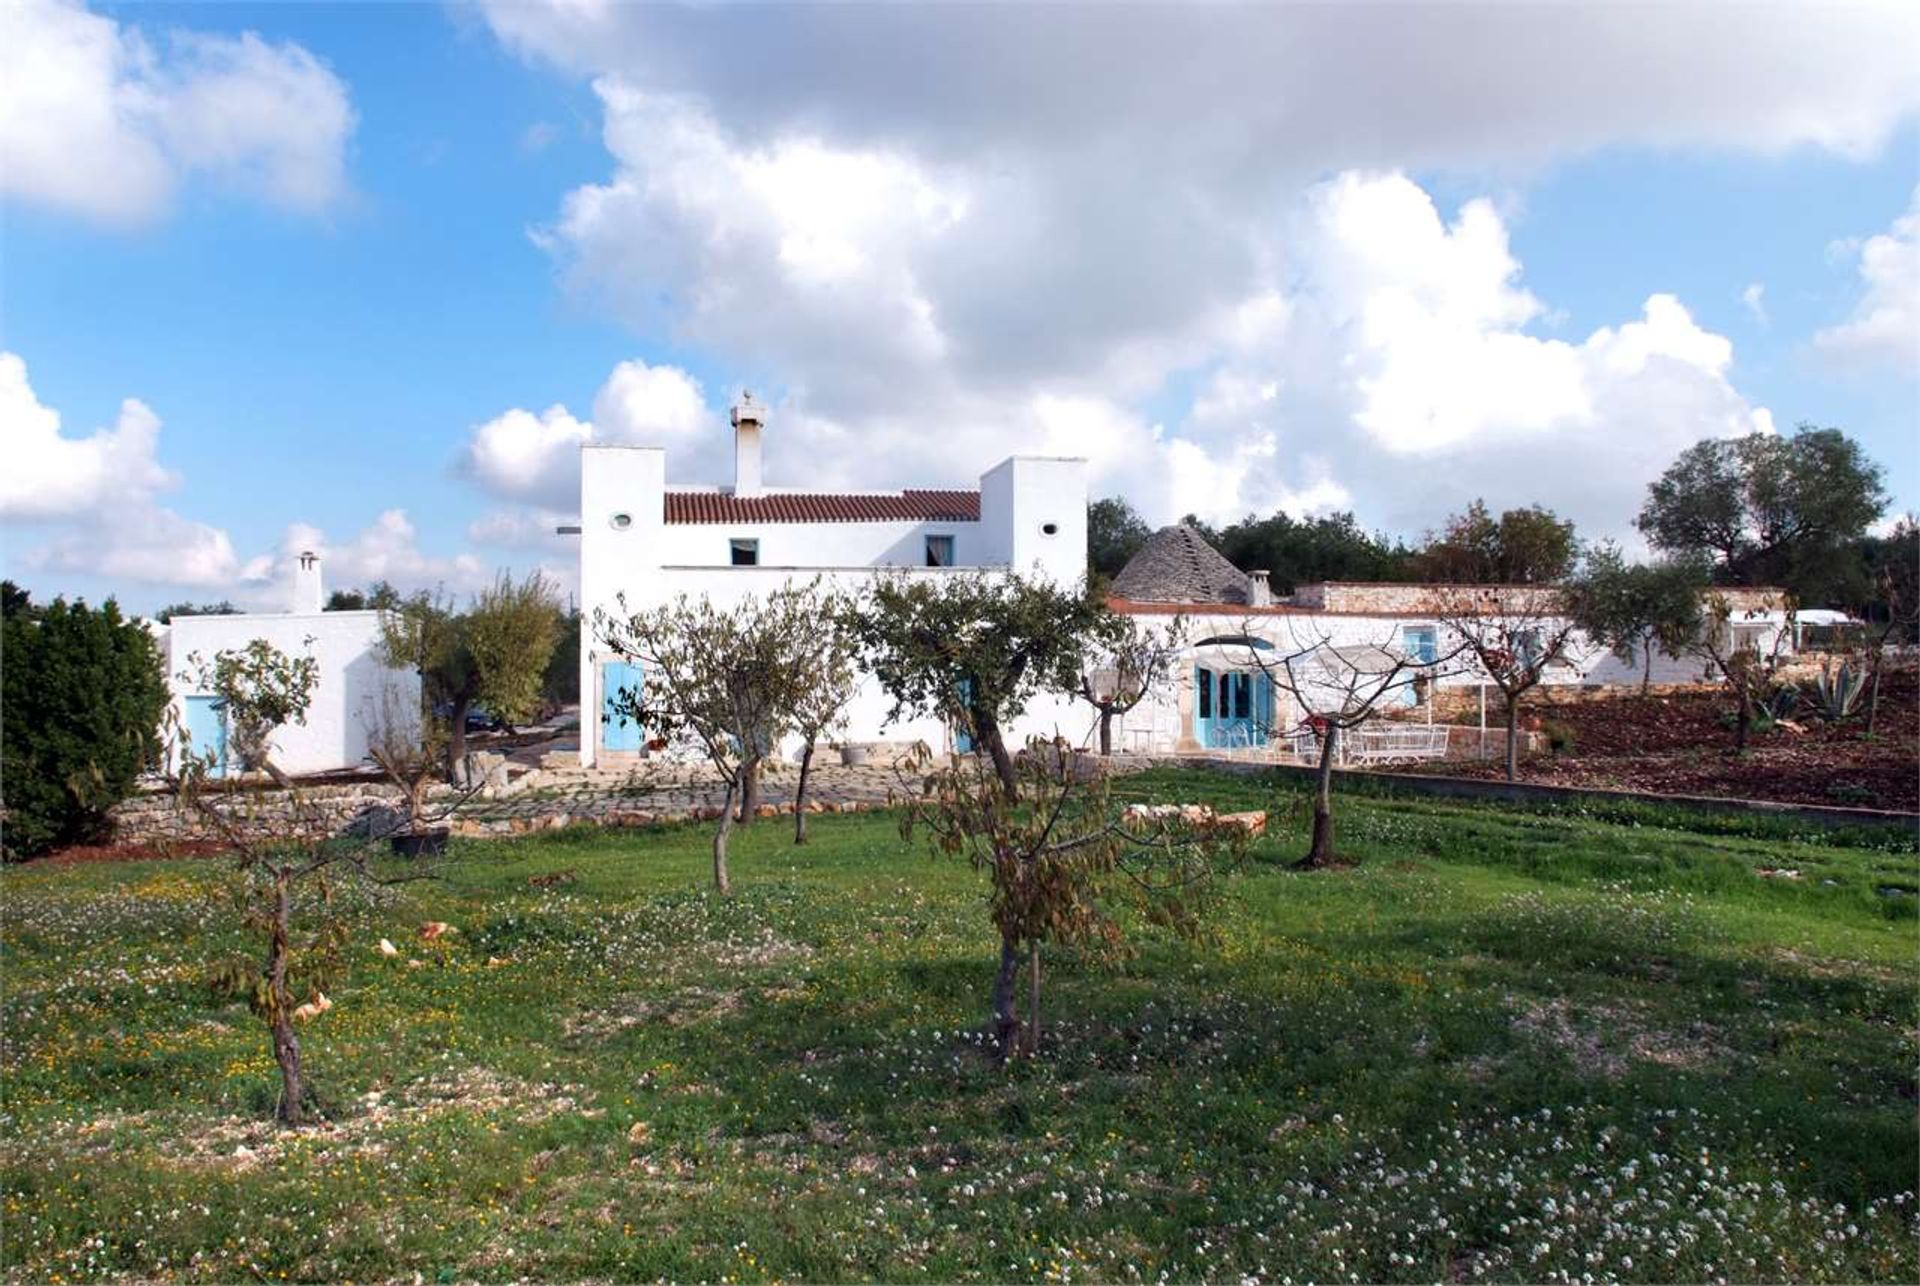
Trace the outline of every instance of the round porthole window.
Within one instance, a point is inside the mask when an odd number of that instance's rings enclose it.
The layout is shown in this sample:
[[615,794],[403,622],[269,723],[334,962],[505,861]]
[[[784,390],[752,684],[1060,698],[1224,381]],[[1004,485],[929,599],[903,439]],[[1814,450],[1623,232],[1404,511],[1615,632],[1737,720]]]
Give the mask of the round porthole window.
[[1058,533],[1059,528],[1057,523],[1050,522],[1043,524],[1042,529],[1043,535],[1052,536]]
[[610,517],[610,524],[614,530],[624,531],[632,526],[632,516],[625,512],[617,512]]

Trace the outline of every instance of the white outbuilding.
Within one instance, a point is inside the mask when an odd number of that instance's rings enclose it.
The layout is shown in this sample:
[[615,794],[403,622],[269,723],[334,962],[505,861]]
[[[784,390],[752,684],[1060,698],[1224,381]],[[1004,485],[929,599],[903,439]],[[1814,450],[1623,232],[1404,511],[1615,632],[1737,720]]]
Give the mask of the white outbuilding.
[[272,738],[273,764],[292,776],[360,768],[366,761],[370,731],[377,726],[384,700],[394,709],[417,709],[421,688],[418,674],[386,666],[379,657],[379,611],[325,611],[320,556],[308,551],[299,555],[288,612],[179,616],[155,630],[165,659],[177,726],[187,731],[195,755],[217,750],[216,773],[239,767],[226,761],[228,723],[221,701],[200,683],[200,670],[222,652],[239,650],[260,639],[290,657],[311,656],[316,662],[317,684],[304,722],[281,727]]

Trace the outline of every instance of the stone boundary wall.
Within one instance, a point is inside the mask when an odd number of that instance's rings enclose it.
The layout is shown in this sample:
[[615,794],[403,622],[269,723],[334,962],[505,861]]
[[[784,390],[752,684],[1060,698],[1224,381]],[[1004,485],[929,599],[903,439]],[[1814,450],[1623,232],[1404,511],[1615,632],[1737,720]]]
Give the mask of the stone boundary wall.
[[[1478,585],[1405,582],[1318,582],[1299,585],[1285,601],[1286,605],[1336,613],[1403,615],[1436,612],[1449,598],[1460,599],[1476,595],[1495,598],[1517,610],[1554,610],[1560,593],[1552,586],[1512,585]],[[1782,590],[1771,587],[1711,587],[1702,594],[1723,597],[1735,613],[1777,611],[1785,596]]]
[[[436,822],[462,837],[500,837],[572,825],[640,826],[716,819],[725,789],[705,765],[645,760],[625,771],[539,770],[467,799],[453,816]],[[209,796],[214,807],[230,813],[249,830],[268,830],[294,838],[317,838],[353,834],[384,836],[404,829],[403,795],[391,784],[370,782],[300,788],[298,802],[286,791],[251,789]],[[810,814],[864,812],[888,807],[914,789],[889,764],[816,765],[810,776],[807,809]],[[195,812],[180,809],[169,794],[148,794],[125,801],[111,812],[117,844],[162,844],[223,839],[220,829]],[[762,779],[759,817],[790,816],[798,775],[795,765],[783,764]],[[1102,763],[1117,775],[1148,767],[1148,761],[1117,757]],[[457,801],[452,788],[436,787],[429,802],[437,811]]]
[[[1540,684],[1524,694],[1521,701],[1521,715],[1544,714],[1556,707],[1583,705],[1641,695],[1639,685]],[[1432,697],[1436,721],[1450,724],[1477,723],[1480,697],[1478,685],[1441,685]],[[1654,683],[1646,694],[1651,697],[1694,696],[1719,692],[1721,686],[1711,683]],[[1504,725],[1505,699],[1497,687],[1487,684],[1486,703],[1489,730]],[[1404,716],[1413,718],[1417,711]]]
[[[1570,787],[1354,769],[1335,769],[1336,775],[1371,781],[1396,792],[1445,798],[1513,803],[1598,804],[1634,804],[1675,807],[1732,815],[1767,816],[1827,825],[1904,827],[1910,832],[1920,825],[1920,813],[1888,810],[1687,795],[1672,795],[1591,787]],[[1249,777],[1270,771],[1311,783],[1316,770],[1307,766],[1265,764],[1207,757],[1160,760],[1164,764],[1189,766]]]

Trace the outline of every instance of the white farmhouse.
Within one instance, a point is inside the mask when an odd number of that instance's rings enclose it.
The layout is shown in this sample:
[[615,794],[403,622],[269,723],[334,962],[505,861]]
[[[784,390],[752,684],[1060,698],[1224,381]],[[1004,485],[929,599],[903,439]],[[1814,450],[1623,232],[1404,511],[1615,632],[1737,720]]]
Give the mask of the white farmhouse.
[[388,668],[379,658],[379,611],[325,611],[320,556],[310,552],[299,555],[289,612],[180,616],[154,630],[165,659],[177,726],[187,731],[196,756],[215,748],[220,754],[215,773],[226,771],[227,722],[219,700],[197,682],[201,662],[209,665],[219,652],[240,649],[259,638],[290,657],[311,656],[317,663],[318,680],[305,722],[281,727],[272,739],[274,765],[294,776],[358,768],[365,764],[370,730],[378,720],[385,691],[396,709],[415,709],[420,699],[420,678],[414,671]]
[[[1426,661],[1455,657],[1414,680],[1397,683],[1375,707],[1387,718],[1432,723],[1436,706],[1454,715],[1498,697],[1477,665],[1459,653],[1460,639],[1439,619],[1443,600],[1454,591],[1483,589],[1526,611],[1515,627],[1554,628],[1553,590],[1379,583],[1306,583],[1285,597],[1272,594],[1266,572],[1243,573],[1215,550],[1197,530],[1183,523],[1155,533],[1109,587],[1112,609],[1163,629],[1180,618],[1185,649],[1173,674],[1114,727],[1114,748],[1158,755],[1233,750],[1303,754],[1312,740],[1300,727],[1311,711],[1267,676],[1283,657],[1302,654],[1295,676],[1323,708],[1336,708],[1353,674],[1389,671],[1396,656]],[[1784,654],[1792,650],[1782,592],[1770,589],[1719,590],[1735,611],[1722,644]],[[1542,670],[1542,686],[1551,689],[1639,684],[1641,671],[1575,631],[1558,660]],[[1460,749],[1461,735],[1422,739],[1383,721],[1375,731],[1386,757],[1427,757]],[[1698,683],[1707,678],[1700,660],[1655,656],[1651,678],[1656,685]]]
[[[620,762],[643,754],[643,732],[611,713],[619,692],[645,683],[640,665],[599,645],[592,626],[596,611],[635,611],[686,595],[724,605],[817,577],[828,585],[854,591],[885,571],[932,578],[991,568],[1075,585],[1087,574],[1086,467],[1083,459],[1014,456],[982,475],[977,489],[906,489],[894,491],[819,491],[766,487],[761,470],[764,409],[747,394],[733,410],[734,478],[731,487],[668,486],[664,448],[588,445],[581,450],[580,599],[585,622],[580,649],[581,764]],[[887,723],[891,702],[869,677],[849,710],[846,741],[925,741],[936,748],[952,745],[953,731],[932,718]],[[1091,712],[1063,696],[1039,698],[1009,733],[1010,742],[1034,733],[1084,735]]]

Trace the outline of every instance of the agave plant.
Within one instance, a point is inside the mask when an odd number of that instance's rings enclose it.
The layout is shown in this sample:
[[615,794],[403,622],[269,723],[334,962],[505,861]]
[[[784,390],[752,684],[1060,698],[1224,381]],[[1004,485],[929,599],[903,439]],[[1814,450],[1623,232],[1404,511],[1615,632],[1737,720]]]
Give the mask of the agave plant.
[[1769,724],[1791,719],[1801,704],[1803,695],[1799,687],[1792,683],[1784,683],[1771,688],[1758,698],[1755,703],[1756,713]]
[[1866,668],[1851,661],[1845,661],[1837,665],[1826,666],[1814,677],[1812,687],[1812,705],[1819,716],[1831,722],[1837,722],[1849,716],[1868,686],[1869,678]]

